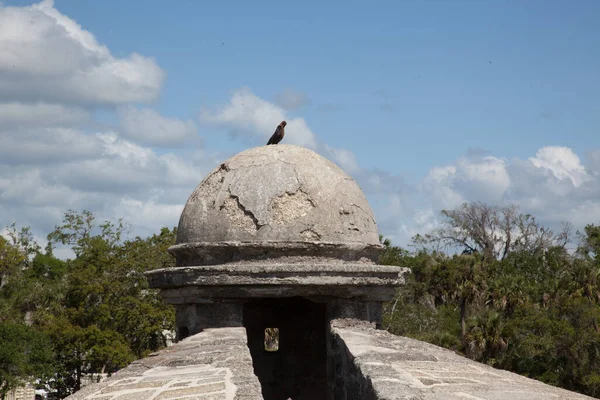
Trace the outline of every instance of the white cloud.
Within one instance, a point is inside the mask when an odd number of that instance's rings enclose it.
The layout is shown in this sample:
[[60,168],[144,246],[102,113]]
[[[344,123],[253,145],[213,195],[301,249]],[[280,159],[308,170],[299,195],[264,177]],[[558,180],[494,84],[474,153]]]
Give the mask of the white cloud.
[[62,101],[84,103],[120,104],[132,102],[144,102],[156,100],[165,77],[164,73],[153,59],[134,53],[125,58],[114,57],[106,47],[99,44],[91,33],[85,30],[73,20],[56,10],[52,1],[46,0],[28,7],[8,7],[0,6],[0,99],[8,99],[12,101]]
[[432,206],[440,209],[453,208],[466,201],[478,200],[493,204],[501,202],[510,186],[511,182],[507,169],[505,160],[491,156],[474,156],[459,158],[455,164],[441,167],[433,167],[420,185],[421,189],[427,197],[431,199]]
[[225,128],[233,135],[250,135],[265,143],[273,133],[279,123],[283,120],[287,120],[285,142],[302,146],[313,149],[317,148],[317,143],[315,135],[310,129],[303,118],[287,118],[285,110],[257,96],[248,88],[243,88],[236,91],[227,105],[220,107],[215,110],[203,109],[200,113],[200,119],[202,123]]
[[591,176],[598,177],[600,176],[600,149],[596,150],[595,150],[588,152],[587,157],[587,161],[588,161],[586,169],[586,171],[588,171]]
[[16,165],[0,164],[0,220],[4,225],[15,221],[20,225],[32,225],[37,235],[45,235],[62,220],[63,213],[69,209],[81,210],[86,209],[94,211],[100,220],[123,218],[133,225],[132,235],[148,235],[164,226],[172,227],[177,224],[179,214],[189,195],[204,176],[214,165],[204,157],[197,160],[187,159],[172,153],[158,154],[151,149],[134,144],[110,132],[91,135],[79,133],[80,138],[91,138],[96,142],[95,152],[88,157],[79,159],[57,158],[53,164],[33,165]]
[[141,109],[131,106],[126,106],[119,109],[118,113],[121,124],[121,132],[128,138],[142,144],[166,147],[175,147],[180,146],[191,140],[198,139],[197,128],[194,122],[190,120],[186,121],[164,117],[154,110],[145,108]]
[[530,157],[529,160],[538,168],[547,170],[553,174],[559,180],[570,180],[573,185],[577,187],[588,179],[588,175],[585,170],[585,168],[581,163],[579,158],[569,147],[548,146],[542,148],[537,152],[535,157]]
[[123,197],[111,212],[121,217],[126,221],[135,221],[137,231],[143,231],[145,235],[150,235],[158,232],[161,227],[171,227],[175,226],[183,210],[185,203],[175,204],[164,204],[160,201],[156,201],[152,199],[144,200],[139,200]]
[[555,228],[563,221],[571,222],[577,229],[583,228],[587,223],[600,223],[600,177],[594,171],[595,166],[594,151],[590,153],[590,162],[587,168],[571,148],[546,146],[540,149],[535,156],[524,159],[515,158],[510,161],[490,156],[471,156],[459,158],[455,163],[441,167],[432,168],[420,186],[420,192],[429,200],[423,210],[431,209],[437,212],[444,208],[454,208],[463,202],[483,201],[493,205],[517,204],[523,212],[531,213],[541,222]]
[[21,165],[25,164],[36,165],[60,162],[66,160],[75,160],[94,157],[98,154],[97,149],[102,143],[97,137],[82,134],[79,130],[72,128],[41,127],[30,129],[15,129],[4,132],[0,131],[0,139],[2,143],[0,147],[0,164]]
[[89,119],[89,112],[80,107],[70,107],[60,104],[54,104],[38,102],[30,104],[15,102],[10,102],[6,103],[0,103],[0,131],[6,131],[11,129],[35,127],[46,126],[69,126],[83,123]]
[[447,166],[445,167],[433,167],[420,185],[420,189],[427,194],[427,197],[431,199],[432,207],[437,208],[452,208],[464,202],[465,200],[463,196],[452,188],[457,171],[457,166]]
[[190,187],[190,192],[199,181],[199,175],[198,164],[183,159],[171,153],[158,155],[152,149],[135,144],[121,138],[115,133],[100,133],[95,135],[98,139],[99,144],[95,157],[75,161],[65,159],[63,163],[46,169],[43,174],[44,178],[50,181],[63,183],[72,188],[86,192],[98,192],[124,195],[138,193],[147,193],[154,188],[164,188],[182,186]]
[[301,108],[311,103],[308,97],[305,93],[295,91],[291,89],[287,88],[275,96],[275,100],[276,104],[286,110],[291,111]]
[[[163,117],[156,111],[133,104],[155,100],[159,94],[165,74],[152,59],[134,53],[124,59],[113,56],[108,48],[98,43],[92,34],[55,9],[50,0],[28,7],[0,7],[0,225],[17,222],[19,226],[32,226],[36,237],[44,237],[59,223],[68,209],[93,211],[100,220],[126,217],[133,225],[132,234],[149,234],[163,226],[177,225],[178,214],[193,189],[216,163],[211,153],[199,147],[179,153],[165,152],[164,146],[170,147],[198,137],[195,122]],[[111,114],[116,109],[122,125],[107,129],[102,122],[94,120],[95,110],[100,107]],[[153,149],[149,145],[163,148]]]
[[45,180],[41,169],[26,169],[24,170],[14,170],[7,174],[2,174],[0,178],[0,201],[5,204],[11,204],[15,206],[40,207],[51,207],[55,206],[66,207],[72,207],[77,205],[82,199],[82,194],[61,183],[53,183]]

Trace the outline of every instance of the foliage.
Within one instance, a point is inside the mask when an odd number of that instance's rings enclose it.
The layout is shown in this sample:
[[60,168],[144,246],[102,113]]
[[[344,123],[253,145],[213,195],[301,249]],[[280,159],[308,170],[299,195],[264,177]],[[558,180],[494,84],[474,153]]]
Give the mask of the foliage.
[[[396,298],[386,306],[384,325],[390,332],[423,340],[454,350],[476,360],[558,386],[593,396],[600,396],[600,226],[589,225],[579,234],[579,245],[573,255],[567,251],[568,229],[558,234],[540,226],[532,216],[519,214],[515,207],[500,208],[478,203],[472,203],[443,213],[448,219],[441,229],[416,238],[417,251],[409,252],[395,247],[388,241],[380,240],[386,247],[381,260],[386,263],[410,268],[405,285],[399,289]],[[446,254],[423,245],[437,242],[465,246],[462,254]]]
[[[482,362],[589,395],[600,395],[600,226],[590,224],[579,234],[579,244],[573,255],[565,249],[569,239],[569,224],[557,234],[538,224],[533,216],[519,213],[516,207],[500,208],[472,202],[454,210],[443,211],[444,222],[442,228],[415,238],[417,248],[413,251],[394,246],[389,239],[379,237],[384,249],[380,263],[410,268],[405,284],[385,309],[384,327],[392,332],[437,344]],[[113,372],[165,345],[165,332],[174,329],[174,310],[164,303],[156,291],[149,289],[143,273],[148,270],[175,266],[167,250],[175,241],[176,229],[164,228],[150,237],[126,239],[127,227],[122,221],[98,223],[93,213],[86,211],[80,213],[69,210],[60,226],[48,235],[49,245],[42,251],[27,228],[8,227],[9,237],[0,237],[0,389],[4,390],[26,380],[44,379],[61,399],[78,390],[84,376]],[[70,246],[76,258],[65,261],[57,259],[52,252],[57,245]],[[460,246],[457,254],[450,254],[430,245]]]
[[0,235],[0,287],[4,286],[10,278],[11,276],[15,276],[23,266],[28,256],[16,246]]
[[41,378],[50,374],[52,355],[47,338],[35,329],[27,326],[23,323],[7,322],[2,322],[0,325],[0,398],[4,400],[9,391],[28,381],[32,381],[36,378]]
[[[80,213],[70,210],[65,213],[64,222],[48,235],[49,244],[43,254],[27,228],[17,229],[15,225],[11,226],[9,239],[0,238],[0,275],[3,279],[0,291],[0,322],[21,323],[25,321],[33,325],[29,328],[46,340],[47,348],[53,355],[52,376],[46,380],[61,399],[80,389],[83,376],[105,373],[111,374],[133,361],[165,346],[166,340],[165,334],[174,328],[174,310],[163,302],[156,290],[150,290],[143,272],[152,269],[174,266],[174,260],[166,250],[175,242],[176,230],[164,228],[158,233],[146,238],[125,239],[127,227],[122,221],[97,223],[94,214],[86,210]],[[69,246],[75,255],[74,259],[63,261],[52,255],[56,245]]]

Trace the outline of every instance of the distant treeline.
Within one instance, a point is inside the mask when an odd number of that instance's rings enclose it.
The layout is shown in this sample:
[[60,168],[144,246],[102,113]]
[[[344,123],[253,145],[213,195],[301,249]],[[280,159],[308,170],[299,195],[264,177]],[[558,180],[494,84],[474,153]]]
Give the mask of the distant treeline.
[[[573,233],[568,223],[558,233],[543,227],[530,215],[520,213],[516,207],[495,207],[480,203],[470,203],[453,210],[443,210],[440,229],[413,238],[411,250],[400,248],[381,238],[385,248],[381,264],[406,266],[412,270],[394,300],[386,305],[384,327],[396,334],[408,336],[452,349],[473,359],[572,390],[594,396],[600,395],[600,257],[600,227],[588,225],[583,232]],[[0,399],[17,386],[28,380],[51,388],[57,397],[63,398],[79,389],[83,378],[91,374],[112,373],[133,361],[166,346],[166,333],[174,329],[174,309],[163,303],[157,291],[149,289],[143,271],[175,265],[166,249],[175,243],[176,229],[163,228],[159,233],[146,238],[124,239],[127,228],[122,221],[98,223],[91,212],[67,211],[61,225],[48,235],[49,244],[43,251],[34,240],[29,228],[9,227],[9,239],[0,237]],[[56,245],[69,246],[75,255],[74,260],[62,261],[52,254]]]

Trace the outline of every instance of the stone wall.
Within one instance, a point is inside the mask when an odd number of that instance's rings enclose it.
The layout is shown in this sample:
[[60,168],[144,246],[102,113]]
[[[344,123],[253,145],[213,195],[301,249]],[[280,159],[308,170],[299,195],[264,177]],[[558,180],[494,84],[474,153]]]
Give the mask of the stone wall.
[[340,336],[332,331],[328,336],[327,351],[328,355],[327,366],[329,400],[350,400],[354,399],[373,400],[378,400],[370,380],[363,375],[349,350]]
[[339,319],[331,322],[331,336],[330,345],[335,358],[329,362],[335,366],[333,391],[335,400],[364,399],[392,400],[407,399],[432,400],[436,399],[453,400],[475,399],[496,400],[546,400],[559,399],[563,400],[592,399],[586,396],[554,387],[507,371],[495,369],[487,365],[475,362],[446,349],[423,342],[390,334],[386,331],[376,330],[373,324],[357,320]]
[[137,361],[102,382],[84,388],[68,398],[70,400],[144,400],[148,399],[163,400],[185,399],[218,400],[263,400],[260,384],[253,372],[252,361],[246,339],[246,332],[244,328],[214,328],[199,333],[145,358]]

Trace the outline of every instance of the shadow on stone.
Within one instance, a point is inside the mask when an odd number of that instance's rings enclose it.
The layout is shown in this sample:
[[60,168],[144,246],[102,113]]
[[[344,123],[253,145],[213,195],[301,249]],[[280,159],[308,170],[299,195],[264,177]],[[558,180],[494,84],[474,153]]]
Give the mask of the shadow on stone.
[[[244,325],[247,331],[248,343],[253,362],[254,371],[261,384],[264,400],[277,400],[291,398],[295,400],[327,400],[326,351],[326,334],[327,330],[326,304],[313,302],[299,297],[280,299],[257,299],[244,304]],[[265,328],[279,328],[279,346],[277,351],[265,351]]]
[[338,334],[330,333],[328,341],[328,373],[330,400],[348,400],[352,399],[371,400],[376,400],[379,398],[374,389],[370,378],[364,375],[355,362],[355,358],[351,353],[344,341]]

